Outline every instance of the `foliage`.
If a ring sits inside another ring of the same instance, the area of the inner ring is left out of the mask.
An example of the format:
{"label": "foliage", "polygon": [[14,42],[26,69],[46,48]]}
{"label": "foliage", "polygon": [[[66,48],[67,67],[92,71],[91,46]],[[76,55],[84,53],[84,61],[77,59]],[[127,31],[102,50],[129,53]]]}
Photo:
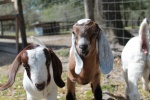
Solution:
{"label": "foliage", "polygon": [[[75,9],[74,10],[74,6],[77,6],[74,4],[67,4],[67,3],[62,5],[60,4],[58,5],[54,5],[50,7],[46,7],[48,8],[46,9],[41,10],[40,15],[42,15],[44,16],[41,16],[41,20],[44,21],[66,21],[70,20],[68,21],[73,21],[78,19],[78,15],[83,13],[83,5],[81,8]],[[79,17],[81,17],[80,15]]]}
{"label": "foliage", "polygon": [[[139,26],[140,22],[146,17],[149,17],[149,7],[150,5],[148,0],[147,3],[145,2],[142,1],[144,0],[136,0],[131,2],[131,1],[128,0],[124,1],[126,0],[122,1],[120,0],[121,4],[120,5],[122,18],[125,19],[125,26],[131,25],[134,26],[132,25],[137,26]],[[132,23],[131,20],[134,20]]]}
{"label": "foliage", "polygon": [[83,0],[82,2],[79,0],[76,1],[72,0],[43,0],[45,1],[41,0],[25,0],[24,2],[23,0],[24,14],[26,22],[27,28],[32,26],[30,25],[36,22],[40,22],[55,21],[72,21],[80,19],[78,18],[83,18],[84,16],[84,11]]}
{"label": "foliage", "polygon": [[0,15],[3,15],[12,14],[16,13],[15,9],[13,5],[14,4],[9,3],[8,4],[0,5]]}

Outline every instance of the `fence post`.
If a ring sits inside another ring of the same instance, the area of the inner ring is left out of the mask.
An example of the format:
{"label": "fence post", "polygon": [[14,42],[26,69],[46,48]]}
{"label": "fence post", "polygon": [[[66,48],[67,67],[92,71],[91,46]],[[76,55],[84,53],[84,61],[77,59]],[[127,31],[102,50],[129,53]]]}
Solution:
{"label": "fence post", "polygon": [[22,6],[22,0],[17,0],[18,7],[19,19],[19,24],[21,35],[23,48],[27,46],[26,33],[26,32],[25,28],[26,30],[25,26],[23,13]]}
{"label": "fence post", "polygon": [[85,12],[85,17],[90,19],[93,20],[94,20],[94,0],[84,0],[84,4]]}

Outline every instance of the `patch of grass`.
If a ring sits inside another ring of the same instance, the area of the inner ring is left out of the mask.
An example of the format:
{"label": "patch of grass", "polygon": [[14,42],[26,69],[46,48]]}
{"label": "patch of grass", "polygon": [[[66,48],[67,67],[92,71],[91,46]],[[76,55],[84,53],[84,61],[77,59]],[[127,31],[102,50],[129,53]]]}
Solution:
{"label": "patch of grass", "polygon": [[[18,99],[22,98],[22,100],[25,100],[26,96],[25,92],[22,85],[22,76],[23,78],[22,73],[18,73],[16,77],[16,80],[12,87],[8,88],[10,89],[5,90],[0,93],[0,100],[20,100]],[[2,84],[5,84],[8,78],[8,77],[5,76],[7,75],[4,75],[0,77]]]}
{"label": "patch of grass", "polygon": [[57,51],[56,50],[56,54],[58,54],[60,56],[64,57],[68,57],[69,55],[69,50],[67,49],[61,49]]}
{"label": "patch of grass", "polygon": [[103,85],[101,86],[103,91],[104,90],[111,92],[114,92],[115,90],[115,86],[110,84],[106,84],[108,85]]}
{"label": "patch of grass", "polygon": [[[1,92],[0,93],[0,100],[25,100],[26,99],[26,95],[24,90],[22,84],[23,73],[17,73],[15,82],[13,83],[15,84],[11,85],[13,86]],[[6,83],[8,79],[7,74],[8,70],[8,66],[4,66],[0,68],[0,71],[3,73],[0,73],[0,84],[5,84]]]}
{"label": "patch of grass", "polygon": [[92,90],[90,90],[86,92],[86,97],[88,98],[92,98],[93,96]]}

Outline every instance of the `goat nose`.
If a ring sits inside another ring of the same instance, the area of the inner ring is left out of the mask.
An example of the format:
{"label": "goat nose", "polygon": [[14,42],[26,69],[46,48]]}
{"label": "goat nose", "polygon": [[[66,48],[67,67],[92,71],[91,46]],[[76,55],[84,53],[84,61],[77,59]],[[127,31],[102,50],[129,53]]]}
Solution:
{"label": "goat nose", "polygon": [[44,82],[40,84],[35,84],[36,88],[40,91],[42,91],[45,87],[45,82]]}
{"label": "goat nose", "polygon": [[88,46],[89,45],[80,45],[79,48],[83,50],[87,50]]}

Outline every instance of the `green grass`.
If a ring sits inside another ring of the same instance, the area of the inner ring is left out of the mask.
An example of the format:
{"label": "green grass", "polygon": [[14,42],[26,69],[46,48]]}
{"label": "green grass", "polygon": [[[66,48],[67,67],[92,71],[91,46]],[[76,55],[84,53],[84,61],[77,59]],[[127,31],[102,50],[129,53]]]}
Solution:
{"label": "green grass", "polygon": [[[23,88],[22,83],[22,76],[23,78],[22,73],[17,73],[16,80],[12,87],[8,88],[8,89],[1,92],[0,93],[0,100],[25,100],[26,98],[26,94]],[[4,73],[0,73],[0,84],[5,84],[6,83],[8,78],[6,74],[6,73],[8,70],[6,66],[4,66],[0,68],[1,72],[2,70],[5,71],[5,75]]]}
{"label": "green grass", "polygon": [[64,57],[68,57],[69,56],[69,52],[68,49],[63,49],[56,51],[56,55],[57,54],[60,56]]}

